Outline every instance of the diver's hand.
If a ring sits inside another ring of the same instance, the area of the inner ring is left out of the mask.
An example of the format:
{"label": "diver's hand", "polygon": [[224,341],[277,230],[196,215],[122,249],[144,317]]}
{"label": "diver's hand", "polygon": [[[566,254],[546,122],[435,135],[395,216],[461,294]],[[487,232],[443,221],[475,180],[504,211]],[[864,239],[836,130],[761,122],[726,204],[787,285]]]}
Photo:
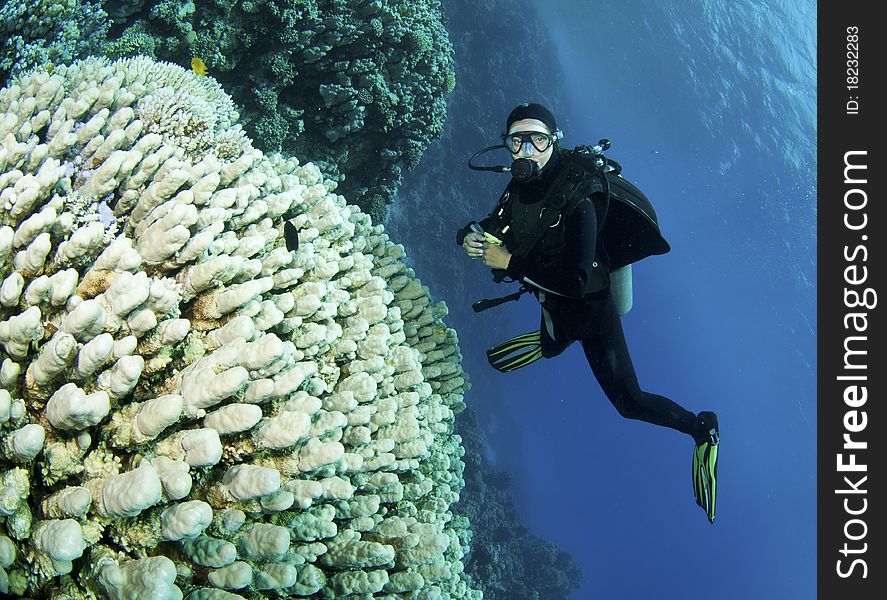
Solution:
{"label": "diver's hand", "polygon": [[483,247],[483,262],[485,266],[491,267],[497,269],[507,269],[509,263],[511,258],[512,254],[502,246],[484,242]]}
{"label": "diver's hand", "polygon": [[473,259],[483,258],[483,251],[485,243],[483,234],[474,232],[470,232],[465,235],[462,246],[467,255]]}

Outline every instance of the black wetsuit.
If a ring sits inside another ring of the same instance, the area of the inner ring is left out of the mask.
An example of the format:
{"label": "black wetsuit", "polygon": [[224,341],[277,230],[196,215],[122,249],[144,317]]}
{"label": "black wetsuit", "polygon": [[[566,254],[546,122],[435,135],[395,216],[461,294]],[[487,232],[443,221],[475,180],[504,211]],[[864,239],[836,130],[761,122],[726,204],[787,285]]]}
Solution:
{"label": "black wetsuit", "polygon": [[[668,398],[641,390],[625,340],[620,317],[610,293],[606,252],[599,243],[598,230],[600,203],[588,197],[580,202],[540,239],[533,250],[521,256],[513,254],[506,270],[507,275],[530,286],[544,308],[540,327],[543,357],[550,358],[559,354],[575,341],[580,341],[594,375],[609,399],[622,416],[672,428],[693,436],[697,423],[696,416]],[[504,225],[510,225],[510,231],[503,236],[510,251],[521,237],[529,234],[543,209],[545,194],[565,163],[555,152],[536,181],[521,185],[513,184],[509,187],[510,205],[504,217],[498,217],[499,207],[479,224],[487,231],[501,231]],[[469,230],[470,224],[457,233],[457,243],[461,244]]]}

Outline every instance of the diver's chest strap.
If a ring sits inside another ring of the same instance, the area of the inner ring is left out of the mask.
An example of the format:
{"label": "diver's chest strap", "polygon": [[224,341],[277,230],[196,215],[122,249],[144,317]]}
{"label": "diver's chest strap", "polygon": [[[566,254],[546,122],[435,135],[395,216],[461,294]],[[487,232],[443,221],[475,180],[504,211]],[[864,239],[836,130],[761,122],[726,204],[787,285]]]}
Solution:
{"label": "diver's chest strap", "polygon": [[[539,220],[531,234],[518,241],[511,253],[522,257],[528,255],[535,247],[548,229],[562,224],[562,219],[570,214],[580,201],[595,191],[594,182],[596,178],[576,165],[570,164],[554,181],[543,199]],[[603,224],[599,223],[598,230],[599,234]]]}

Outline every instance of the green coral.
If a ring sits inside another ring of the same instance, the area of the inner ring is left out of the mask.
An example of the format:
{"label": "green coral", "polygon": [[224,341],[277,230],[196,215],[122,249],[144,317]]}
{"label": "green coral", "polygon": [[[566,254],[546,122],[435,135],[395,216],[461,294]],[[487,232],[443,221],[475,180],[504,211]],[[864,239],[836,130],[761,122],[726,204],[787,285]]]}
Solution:
{"label": "green coral", "polygon": [[227,34],[228,30],[224,27],[219,27],[217,31],[196,31],[189,46],[188,51],[192,57],[200,57],[209,68],[212,74],[229,71],[233,69],[235,65],[226,54],[221,51],[218,42],[218,38]]}
{"label": "green coral", "polygon": [[269,87],[263,87],[254,90],[254,94],[257,105],[269,113],[277,112],[278,107],[278,93],[276,89]]}
{"label": "green coral", "polygon": [[417,59],[434,51],[434,44],[432,38],[427,32],[420,30],[406,32],[403,38],[404,48],[407,55],[415,55],[416,60]]}
{"label": "green coral", "polygon": [[456,84],[456,77],[454,72],[447,72],[444,78],[444,88],[447,94],[451,93],[455,90]]}
{"label": "green coral", "polygon": [[403,160],[405,165],[410,169],[417,167],[422,157],[424,149],[420,142],[413,140],[409,140],[406,144],[406,146],[403,151]]}
{"label": "green coral", "polygon": [[373,33],[376,37],[381,37],[384,32],[384,27],[381,20],[377,18],[371,19],[369,24],[372,29]]}
{"label": "green coral", "polygon": [[103,49],[104,53],[109,56],[124,57],[141,55],[154,56],[159,41],[156,36],[146,32],[143,24],[139,24],[127,30],[118,39],[111,40],[104,44]]}
{"label": "green coral", "polygon": [[178,0],[162,0],[151,9],[150,13],[153,18],[158,19],[166,23],[171,27],[181,29],[186,31],[192,29],[189,20],[195,13],[195,6],[193,2],[189,0],[185,2]]}
{"label": "green coral", "polygon": [[253,127],[256,135],[265,141],[265,144],[269,150],[279,151],[283,146],[290,132],[290,124],[281,114],[271,114],[262,117],[256,121]]}

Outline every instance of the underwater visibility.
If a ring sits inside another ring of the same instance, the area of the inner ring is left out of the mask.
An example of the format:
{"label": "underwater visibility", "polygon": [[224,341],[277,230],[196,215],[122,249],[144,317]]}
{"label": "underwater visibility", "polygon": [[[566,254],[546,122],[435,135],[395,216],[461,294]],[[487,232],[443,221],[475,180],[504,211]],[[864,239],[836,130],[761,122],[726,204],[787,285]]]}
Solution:
{"label": "underwater visibility", "polygon": [[677,598],[710,591],[723,598],[808,598],[815,591],[814,451],[815,7],[811,2],[686,2],[391,0],[130,0],[8,0],[0,9],[0,597],[223,600],[242,598],[542,600]]}

